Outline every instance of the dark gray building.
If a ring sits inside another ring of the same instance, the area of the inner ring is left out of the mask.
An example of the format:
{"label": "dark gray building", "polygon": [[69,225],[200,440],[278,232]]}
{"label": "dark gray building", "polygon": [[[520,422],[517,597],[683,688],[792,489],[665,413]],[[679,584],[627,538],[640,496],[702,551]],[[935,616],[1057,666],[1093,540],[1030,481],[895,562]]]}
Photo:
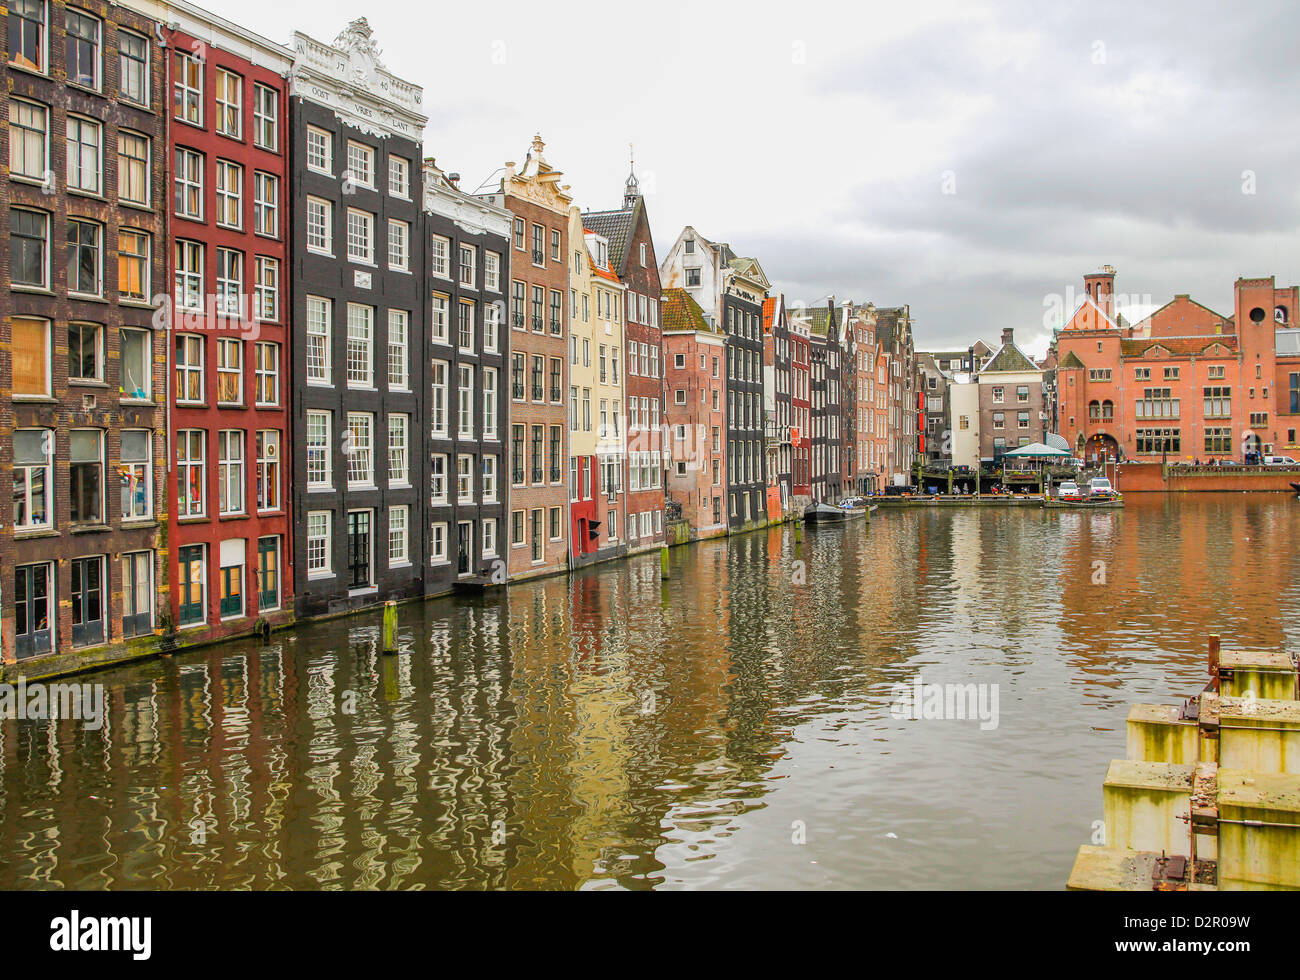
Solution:
{"label": "dark gray building", "polygon": [[368,23],[360,18],[329,46],[297,32],[290,109],[291,303],[294,338],[292,357],[292,413],[295,609],[300,616],[339,612],[376,602],[422,596],[431,549],[428,496],[429,343],[425,333],[424,240],[421,230],[423,196],[420,140],[425,122],[421,89],[394,76],[381,65]]}
{"label": "dark gray building", "polygon": [[508,437],[510,330],[506,317],[505,292],[509,285],[511,212],[460,191],[457,175],[443,172],[430,157],[423,165],[423,227],[427,311],[421,328],[428,339],[429,409],[417,443],[425,446],[429,473],[429,543],[425,595],[450,592],[460,580],[483,578],[504,585],[507,565],[506,523],[509,481]]}

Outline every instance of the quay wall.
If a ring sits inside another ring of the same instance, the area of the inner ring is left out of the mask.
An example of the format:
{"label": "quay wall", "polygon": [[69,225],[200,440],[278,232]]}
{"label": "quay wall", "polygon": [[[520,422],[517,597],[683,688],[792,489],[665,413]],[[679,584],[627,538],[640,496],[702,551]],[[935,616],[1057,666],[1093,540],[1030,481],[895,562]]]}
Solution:
{"label": "quay wall", "polygon": [[1300,469],[1276,467],[1216,466],[1165,466],[1159,463],[1122,463],[1119,468],[1117,487],[1122,494],[1153,492],[1226,492],[1239,491],[1262,492],[1295,492],[1290,483],[1300,481]]}

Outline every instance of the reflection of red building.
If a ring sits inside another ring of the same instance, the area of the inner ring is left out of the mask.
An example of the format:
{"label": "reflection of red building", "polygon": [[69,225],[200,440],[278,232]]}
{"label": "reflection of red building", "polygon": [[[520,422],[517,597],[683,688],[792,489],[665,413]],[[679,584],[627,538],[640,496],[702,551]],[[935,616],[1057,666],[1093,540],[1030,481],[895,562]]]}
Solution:
{"label": "reflection of red building", "polygon": [[810,351],[807,322],[797,318],[790,322],[791,364],[791,430],[793,497],[796,511],[801,511],[811,500],[811,452]]}
{"label": "reflection of red building", "polygon": [[176,629],[198,628],[205,637],[247,632],[260,616],[275,621],[288,617],[292,587],[287,458],[288,348],[283,284],[287,276],[287,79],[293,52],[190,6],[170,4],[158,18],[167,24],[166,85],[169,117],[166,168],[171,214],[167,252],[175,294],[169,365],[171,369],[168,500],[171,615]]}

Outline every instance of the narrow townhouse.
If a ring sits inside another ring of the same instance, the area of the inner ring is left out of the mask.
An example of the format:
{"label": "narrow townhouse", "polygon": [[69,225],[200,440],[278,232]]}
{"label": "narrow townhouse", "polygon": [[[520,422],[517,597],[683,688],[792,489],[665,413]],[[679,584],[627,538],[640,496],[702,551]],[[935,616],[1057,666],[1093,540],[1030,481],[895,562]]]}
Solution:
{"label": "narrow townhouse", "polygon": [[7,124],[0,132],[9,165],[0,186],[8,228],[0,264],[0,381],[0,488],[13,503],[0,531],[2,618],[0,649],[6,662],[61,655],[91,661],[170,628],[164,535],[167,520],[166,331],[154,327],[156,296],[166,292],[164,203],[167,196],[164,67],[166,56],[146,15],[100,0],[69,4],[56,0],[15,0],[8,4],[8,49],[0,63]]}
{"label": "narrow townhouse", "polygon": [[[509,400],[507,381],[511,334],[506,325],[506,291],[509,281],[511,215],[505,209],[461,191],[458,175],[440,169],[432,157],[423,162],[423,215],[419,226],[425,255],[424,288],[428,290],[426,317],[412,328],[428,339],[428,415],[412,421],[410,453],[427,445],[429,512],[424,595],[445,594],[460,584],[501,585],[505,583],[507,554],[504,543],[509,497],[507,441]],[[395,356],[389,361],[392,371],[409,370],[409,359]]]}
{"label": "narrow townhouse", "polygon": [[290,111],[290,179],[293,351],[292,411],[295,609],[300,616],[340,613],[388,600],[423,596],[432,547],[428,492],[431,347],[424,330],[426,293],[423,236],[418,233],[423,210],[421,136],[427,118],[422,111],[422,90],[385,69],[366,19],[354,20],[330,45],[295,32]]}
{"label": "narrow townhouse", "polygon": [[763,385],[768,488],[776,488],[778,500],[768,500],[768,520],[781,521],[793,511],[793,448],[791,438],[792,393],[791,338],[783,293],[765,299],[763,306],[764,354],[763,367]]}
{"label": "narrow townhouse", "polygon": [[510,506],[508,548],[508,575],[514,580],[561,572],[569,566],[568,421],[566,407],[568,376],[569,217],[572,200],[561,174],[544,158],[544,142],[535,135],[522,167],[509,161],[496,192],[482,195],[483,199],[512,213],[509,310],[510,341]]}

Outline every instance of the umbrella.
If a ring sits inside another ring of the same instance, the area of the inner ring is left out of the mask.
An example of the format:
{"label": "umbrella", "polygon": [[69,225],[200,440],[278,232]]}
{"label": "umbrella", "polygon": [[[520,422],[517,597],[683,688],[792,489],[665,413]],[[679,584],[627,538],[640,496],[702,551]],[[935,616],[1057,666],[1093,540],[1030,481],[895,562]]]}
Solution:
{"label": "umbrella", "polygon": [[1070,457],[1071,453],[1066,450],[1058,449],[1039,443],[1034,443],[1029,445],[1005,452],[1003,457],[1026,458],[1033,458],[1037,459]]}

